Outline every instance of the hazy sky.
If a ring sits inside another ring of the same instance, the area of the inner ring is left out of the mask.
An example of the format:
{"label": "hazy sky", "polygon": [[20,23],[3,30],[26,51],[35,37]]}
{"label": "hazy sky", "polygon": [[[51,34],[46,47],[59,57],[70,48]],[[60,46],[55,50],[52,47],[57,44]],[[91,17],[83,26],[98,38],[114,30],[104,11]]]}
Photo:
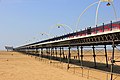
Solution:
{"label": "hazy sky", "polygon": [[[82,12],[85,8],[94,2],[99,1],[97,0],[1,0],[0,3],[0,49],[3,50],[5,45],[12,46],[16,47],[24,44],[33,42],[47,38],[49,36],[43,35],[42,37],[41,33],[45,32],[55,36],[65,34],[66,32],[62,26],[59,30],[57,27],[51,28],[51,27],[56,25],[57,24],[65,24],[72,28],[74,30],[76,30],[76,26],[75,25],[77,21],[78,17]],[[98,4],[96,4],[87,11],[81,18],[81,20],[79,24],[79,29],[83,29],[86,27],[87,27],[95,25],[95,13],[97,5]],[[114,16],[113,9],[110,5],[110,7],[106,6],[107,3],[102,3],[99,10],[99,24],[105,22],[107,22],[115,19]],[[114,0],[114,5],[116,9],[118,18],[120,18],[120,0]],[[71,32],[70,31],[70,29],[66,27],[67,33]]]}

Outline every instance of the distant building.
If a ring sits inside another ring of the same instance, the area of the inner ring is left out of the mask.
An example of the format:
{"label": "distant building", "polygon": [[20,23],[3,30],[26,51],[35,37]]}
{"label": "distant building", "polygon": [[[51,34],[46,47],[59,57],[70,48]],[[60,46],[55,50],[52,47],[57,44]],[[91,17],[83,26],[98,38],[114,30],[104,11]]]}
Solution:
{"label": "distant building", "polygon": [[15,49],[11,46],[5,46],[5,49],[8,51],[13,51]]}

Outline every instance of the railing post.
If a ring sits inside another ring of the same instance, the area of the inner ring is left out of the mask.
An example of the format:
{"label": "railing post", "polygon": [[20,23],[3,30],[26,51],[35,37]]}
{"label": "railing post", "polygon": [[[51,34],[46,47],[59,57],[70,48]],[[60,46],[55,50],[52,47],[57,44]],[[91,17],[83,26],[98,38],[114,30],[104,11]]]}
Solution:
{"label": "railing post", "polygon": [[97,24],[95,29],[96,35],[97,33]]}
{"label": "railing post", "polygon": [[104,33],[104,22],[103,24],[103,29],[102,29]]}
{"label": "railing post", "polygon": [[111,22],[111,32],[112,30],[112,20]]}
{"label": "railing post", "polygon": [[120,28],[120,22],[119,24],[119,30]]}

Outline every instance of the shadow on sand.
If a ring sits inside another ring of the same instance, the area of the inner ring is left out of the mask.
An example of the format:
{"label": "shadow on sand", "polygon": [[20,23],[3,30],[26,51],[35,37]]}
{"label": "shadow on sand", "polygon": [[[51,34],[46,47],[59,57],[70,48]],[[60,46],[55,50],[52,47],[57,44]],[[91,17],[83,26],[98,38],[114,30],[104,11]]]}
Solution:
{"label": "shadow on sand", "polygon": [[[88,61],[83,61],[82,64],[83,67],[87,67],[100,70],[108,72],[112,71],[111,70],[111,66],[112,65],[108,64],[108,68],[105,63],[100,63],[96,62],[96,67],[94,66],[94,62]],[[39,54],[28,54],[36,57],[40,57],[53,60],[60,61],[64,63],[68,63],[68,59],[67,58],[63,58],[51,56],[45,55],[40,56]],[[73,65],[81,66],[81,61],[79,60],[74,59],[70,59],[70,64],[75,64]],[[120,74],[120,66],[116,65],[114,65],[114,69],[113,72],[119,74]]]}

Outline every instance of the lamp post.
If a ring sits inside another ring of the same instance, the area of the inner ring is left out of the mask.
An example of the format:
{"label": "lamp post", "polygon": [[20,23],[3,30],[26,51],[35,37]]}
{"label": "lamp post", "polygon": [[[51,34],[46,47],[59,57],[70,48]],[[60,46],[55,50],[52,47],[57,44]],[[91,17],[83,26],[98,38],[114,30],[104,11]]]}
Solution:
{"label": "lamp post", "polygon": [[45,35],[49,38],[53,36],[53,35],[50,34],[45,32],[42,32],[40,33],[42,36]]}
{"label": "lamp post", "polygon": [[117,16],[115,8],[113,2],[113,0],[100,0],[91,4],[79,15],[76,25],[76,30],[78,30],[78,28],[80,21],[82,15],[91,7],[96,4],[98,4],[96,11],[95,24],[96,26],[98,23],[98,12],[101,2],[108,2],[107,5],[108,6],[112,5],[114,13],[115,18],[117,21]]}
{"label": "lamp post", "polygon": [[[49,38],[51,37],[51,35],[45,32],[42,32],[40,33],[42,36],[45,35]],[[35,40],[40,40],[35,37],[32,38],[32,39],[25,42],[25,43],[29,43],[34,41]]]}
{"label": "lamp post", "polygon": [[67,31],[65,27],[67,27],[72,33],[73,31],[73,29],[69,26],[65,24],[57,24],[55,25],[59,27],[57,28],[63,27],[66,31],[67,34]]}
{"label": "lamp post", "polygon": [[35,37],[34,37],[30,40],[28,41],[32,42],[36,40],[39,40]]}
{"label": "lamp post", "polygon": [[72,33],[73,31],[73,29],[69,26],[65,24],[57,24],[53,26],[52,26],[49,31],[49,34],[51,30],[56,27],[58,28],[62,28],[61,27],[65,30],[65,33],[68,33],[66,28],[68,28]]}
{"label": "lamp post", "polygon": [[97,11],[96,9],[96,14],[95,25],[99,24],[98,23],[98,12],[101,2],[107,2],[106,6],[108,6],[112,5],[114,13],[115,18],[117,21],[117,15],[113,2],[113,0],[99,0],[98,2]]}

